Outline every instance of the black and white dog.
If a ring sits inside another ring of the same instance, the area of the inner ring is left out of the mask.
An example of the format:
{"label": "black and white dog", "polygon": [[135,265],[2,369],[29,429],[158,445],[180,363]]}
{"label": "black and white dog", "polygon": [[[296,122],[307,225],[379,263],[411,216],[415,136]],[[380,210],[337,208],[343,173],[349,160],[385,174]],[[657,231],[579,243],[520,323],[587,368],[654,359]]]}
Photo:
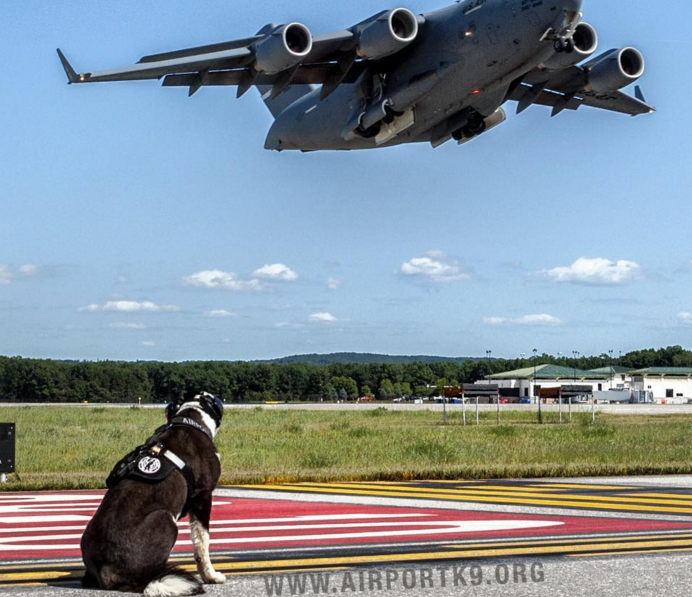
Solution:
{"label": "black and white dog", "polygon": [[170,597],[204,593],[202,582],[194,576],[167,563],[178,534],[177,520],[187,514],[197,568],[204,584],[220,584],[225,582],[225,576],[215,571],[209,557],[209,531],[213,492],[221,474],[220,460],[213,441],[223,416],[223,405],[220,399],[206,393],[187,395],[166,407],[167,424],[159,428],[147,442],[125,457],[116,465],[107,482],[109,488],[99,508],[87,527],[81,541],[82,556],[87,570],[83,583],[87,587],[98,587],[109,590],[140,592],[149,597]]}

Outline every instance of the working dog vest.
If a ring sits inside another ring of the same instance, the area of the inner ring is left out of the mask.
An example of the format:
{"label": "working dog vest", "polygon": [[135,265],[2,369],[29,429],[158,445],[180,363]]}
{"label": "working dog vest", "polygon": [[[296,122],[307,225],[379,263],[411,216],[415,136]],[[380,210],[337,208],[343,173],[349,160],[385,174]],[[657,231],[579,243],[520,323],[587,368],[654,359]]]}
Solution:
{"label": "working dog vest", "polygon": [[160,483],[176,470],[182,472],[188,487],[188,496],[192,495],[195,489],[194,476],[190,470],[180,458],[158,441],[161,435],[173,427],[184,426],[197,430],[211,439],[211,435],[206,428],[192,419],[185,417],[173,418],[169,423],[157,429],[145,444],[137,447],[118,462],[106,480],[107,488],[111,489],[124,479],[130,479],[151,484]]}

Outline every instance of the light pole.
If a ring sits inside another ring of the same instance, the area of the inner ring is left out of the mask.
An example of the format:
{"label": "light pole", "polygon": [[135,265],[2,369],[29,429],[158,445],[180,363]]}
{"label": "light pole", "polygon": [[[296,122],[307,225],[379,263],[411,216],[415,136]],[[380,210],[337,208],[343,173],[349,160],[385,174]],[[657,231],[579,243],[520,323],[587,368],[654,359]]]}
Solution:
{"label": "light pole", "polygon": [[525,353],[520,353],[520,368],[523,368],[524,365]]}
{"label": "light pole", "polygon": [[532,352],[533,352],[534,367],[533,384],[533,394],[537,401],[538,407],[538,421],[540,425],[543,422],[542,417],[541,398],[537,390],[536,384],[537,370],[537,355],[538,351],[535,347]]}
{"label": "light pole", "polygon": [[614,351],[611,349],[608,351],[609,355],[609,383],[611,391],[613,387],[613,378],[614,374],[613,365],[613,355]]}
{"label": "light pole", "polygon": [[577,361],[580,355],[581,354],[577,351],[572,351],[573,356],[574,360],[574,381],[576,384],[577,378],[577,373],[576,375],[577,365]]}

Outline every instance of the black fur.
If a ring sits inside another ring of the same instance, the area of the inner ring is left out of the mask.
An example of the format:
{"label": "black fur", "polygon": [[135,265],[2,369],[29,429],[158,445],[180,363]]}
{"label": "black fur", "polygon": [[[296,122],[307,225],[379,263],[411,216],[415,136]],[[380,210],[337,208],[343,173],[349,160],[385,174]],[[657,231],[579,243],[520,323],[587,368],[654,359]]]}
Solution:
{"label": "black fur", "polygon": [[[163,481],[154,485],[130,479],[123,480],[107,492],[99,508],[87,527],[81,541],[82,555],[87,571],[84,581],[85,586],[97,586],[103,589],[142,592],[149,583],[171,573],[167,562],[178,535],[177,519],[191,511],[208,526],[211,510],[211,496],[220,476],[220,463],[212,440],[192,427],[176,426],[169,429],[158,440],[185,462],[194,479],[194,490],[188,498],[188,484],[183,474],[178,469]],[[185,409],[181,414],[203,424],[202,416],[195,409]]]}

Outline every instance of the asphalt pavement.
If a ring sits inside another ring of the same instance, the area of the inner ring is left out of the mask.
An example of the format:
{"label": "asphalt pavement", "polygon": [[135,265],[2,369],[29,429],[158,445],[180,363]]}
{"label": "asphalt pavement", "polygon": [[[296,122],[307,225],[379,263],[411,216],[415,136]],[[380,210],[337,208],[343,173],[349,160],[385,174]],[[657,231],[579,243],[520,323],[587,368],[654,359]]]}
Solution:
{"label": "asphalt pavement", "polygon": [[[688,595],[692,575],[692,476],[509,481],[311,484],[223,487],[216,492],[211,537],[212,560],[227,577],[226,585],[208,587],[209,596],[242,595],[252,596],[339,594],[384,595],[553,595]],[[0,494],[0,590],[13,596],[102,597],[108,593],[82,590],[78,582],[83,571],[77,550],[81,530],[99,502],[101,492],[66,492],[58,494]],[[184,523],[174,556],[176,562],[194,569]]]}

